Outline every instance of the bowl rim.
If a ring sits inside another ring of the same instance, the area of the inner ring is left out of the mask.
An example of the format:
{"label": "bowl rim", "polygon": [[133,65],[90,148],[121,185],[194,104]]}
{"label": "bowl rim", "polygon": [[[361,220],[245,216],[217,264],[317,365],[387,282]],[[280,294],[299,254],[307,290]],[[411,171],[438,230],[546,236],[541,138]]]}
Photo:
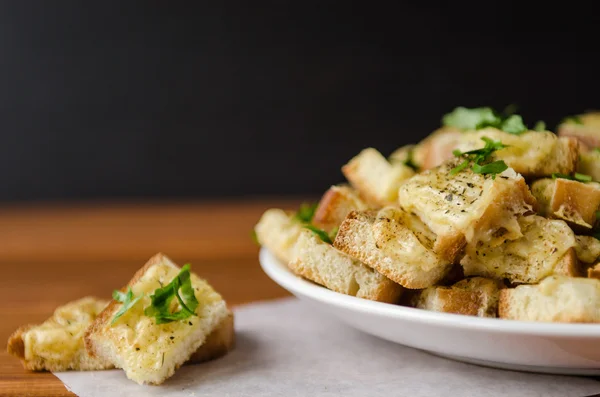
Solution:
{"label": "bowl rim", "polygon": [[367,314],[390,318],[422,323],[450,328],[463,328],[483,330],[490,332],[520,334],[531,336],[552,336],[559,337],[600,338],[600,324],[586,323],[556,323],[510,320],[494,318],[486,318],[430,311],[388,303],[378,302],[347,295],[333,291],[298,276],[293,273],[266,248],[262,247],[259,252],[259,261],[263,270],[274,282],[295,295],[305,296],[314,300],[351,311],[358,311]]}

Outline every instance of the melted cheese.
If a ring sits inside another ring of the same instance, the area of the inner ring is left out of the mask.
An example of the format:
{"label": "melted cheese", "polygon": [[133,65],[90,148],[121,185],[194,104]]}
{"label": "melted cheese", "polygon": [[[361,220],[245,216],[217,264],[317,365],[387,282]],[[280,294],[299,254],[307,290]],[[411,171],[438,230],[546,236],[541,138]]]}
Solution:
{"label": "melted cheese", "polygon": [[419,218],[415,216],[393,207],[388,207],[379,211],[372,229],[376,245],[387,256],[400,260],[404,263],[418,267],[426,271],[445,266],[447,262],[433,252],[432,248],[436,237],[434,233],[421,222]]}
{"label": "melted cheese", "polygon": [[511,282],[522,283],[535,283],[552,274],[556,266],[566,254],[569,249],[578,246],[573,232],[564,221],[548,219],[534,215],[519,218],[523,233],[523,237],[515,240],[505,242],[497,246],[492,246],[482,242],[467,245],[465,257],[461,261],[466,275],[477,275],[499,279],[508,278]]}
{"label": "melted cheese", "polygon": [[[181,269],[165,263],[149,268],[139,280],[131,287],[135,297],[143,293],[144,297],[133,307],[126,312],[112,326],[108,320],[102,332],[107,335],[114,343],[120,359],[119,367],[125,367],[132,371],[127,374],[132,379],[136,379],[136,368],[160,370],[165,361],[172,361],[172,355],[180,354],[175,347],[192,334],[195,330],[194,324],[208,317],[216,310],[224,309],[225,303],[220,295],[211,288],[209,284],[192,273],[191,280],[199,305],[196,311],[197,316],[193,316],[183,320],[162,324],[156,324],[155,319],[144,315],[144,308],[151,304],[150,295],[158,288],[171,282]],[[179,310],[180,306],[176,299],[172,299],[172,310]],[[207,333],[213,330],[211,326]]]}
{"label": "melted cheese", "polygon": [[453,176],[448,175],[457,162],[449,162],[413,177],[400,187],[399,201],[402,208],[419,216],[436,235],[451,235],[463,233],[467,241],[482,239],[488,241],[499,237],[494,234],[501,228],[505,230],[500,240],[520,238],[521,234],[519,225],[516,221],[516,216],[530,211],[532,207],[525,201],[531,201],[523,178],[512,170],[508,169],[494,179],[488,175],[475,174],[469,168]]}
{"label": "melted cheese", "polygon": [[545,168],[553,161],[558,161],[558,159],[553,159],[556,146],[559,141],[556,135],[547,131],[542,132],[532,131],[527,131],[520,135],[511,134],[494,128],[487,128],[473,132],[468,132],[463,134],[456,148],[462,151],[474,150],[483,147],[482,137],[487,137],[491,139],[500,141],[508,147],[495,152],[495,156],[499,159],[504,160],[509,167],[513,168],[516,172],[524,174],[537,174],[541,173],[549,175],[553,172],[562,172],[559,170],[541,171]]}
{"label": "melted cheese", "polygon": [[33,327],[24,333],[22,337],[24,344],[24,360],[31,360],[42,359],[50,365],[67,369],[79,369],[82,360],[91,360],[85,350],[83,343],[83,334],[88,327],[109,302],[107,301],[86,297],[60,307],[55,310],[54,316],[40,325]]}

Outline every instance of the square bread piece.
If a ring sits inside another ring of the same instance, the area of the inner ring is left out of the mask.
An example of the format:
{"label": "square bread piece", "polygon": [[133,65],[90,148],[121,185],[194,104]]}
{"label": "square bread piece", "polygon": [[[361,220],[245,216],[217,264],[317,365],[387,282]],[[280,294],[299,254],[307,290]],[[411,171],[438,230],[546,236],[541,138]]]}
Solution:
{"label": "square bread piece", "polygon": [[532,211],[535,205],[535,199],[531,194],[524,178],[509,168],[494,178],[490,175],[475,174],[469,167],[454,175],[450,175],[451,170],[460,162],[453,160],[440,166],[416,175],[401,186],[399,194],[399,205],[407,212],[416,214],[437,236],[433,250],[450,262],[458,262],[466,243],[481,240],[494,244],[498,241],[510,240],[521,237],[520,227],[517,221],[518,216]]}
{"label": "square bread piece", "polygon": [[350,183],[371,206],[380,207],[396,203],[398,195],[398,188],[404,181],[414,175],[413,169],[403,163],[397,162],[391,163],[379,152],[371,147],[363,150],[342,167],[342,172]]}
{"label": "square bread piece", "polygon": [[554,133],[547,131],[527,131],[518,135],[512,134],[493,128],[485,129],[463,133],[458,144],[455,148],[464,152],[482,147],[480,138],[485,137],[502,142],[507,147],[499,150],[494,153],[498,160],[504,160],[507,165],[525,177],[545,177],[550,176],[554,173],[570,174],[574,171],[578,161],[579,145],[577,139],[566,137],[557,137]]}
{"label": "square bread piece", "polygon": [[436,236],[421,222],[419,218],[394,207],[387,207],[379,211],[351,212],[340,227],[333,246],[364,263],[406,288],[413,289],[421,289],[435,284],[443,278],[451,268],[451,264],[433,252],[432,248],[435,243]]}
{"label": "square bread piece", "polygon": [[426,288],[418,293],[413,297],[412,304],[415,307],[427,310],[450,313],[476,316],[483,317],[497,317],[498,304],[499,300],[499,292],[504,286],[501,281],[480,277],[473,277],[464,279],[449,287],[439,286],[434,286]]}
{"label": "square bread piece", "polygon": [[312,222],[315,226],[327,232],[330,232],[339,227],[349,212],[354,210],[359,211],[366,210],[372,207],[366,203],[352,187],[345,185],[332,186],[325,192],[320,201],[314,215]]}
{"label": "square bread piece", "polygon": [[291,251],[302,229],[302,225],[294,219],[294,215],[281,209],[268,209],[264,213],[255,227],[256,236],[260,244],[266,247],[280,260],[287,264],[291,259]]}
{"label": "square bread piece", "polygon": [[[109,301],[91,297],[86,297],[76,301],[70,302],[56,309],[53,316],[40,325],[28,325],[20,327],[9,338],[7,348],[8,352],[21,360],[24,368],[33,371],[53,371],[57,372],[70,370],[79,371],[111,369],[115,365],[101,358],[89,356],[84,345],[84,333],[102,310],[108,305]],[[233,313],[228,316],[208,337],[206,341],[190,358],[185,364],[193,364],[200,363],[221,357],[234,347],[235,341]]]}
{"label": "square bread piece", "polygon": [[600,147],[600,112],[587,112],[589,113],[582,114],[578,116],[579,122],[574,121],[573,118],[569,118],[558,126],[557,130],[558,136],[573,137],[577,139],[590,149]]}
{"label": "square bread piece", "polygon": [[383,302],[394,303],[398,301],[403,288],[375,270],[324,242],[309,230],[304,230],[300,235],[294,250],[294,255],[289,267],[294,273],[337,292],[366,299]]}
{"label": "square bread piece", "polygon": [[583,278],[577,278],[562,276],[552,276],[542,280],[538,285],[522,285],[515,288],[502,290],[500,294],[499,317],[506,319],[526,321],[584,323],[595,323],[600,322],[600,280]]}
{"label": "square bread piece", "polygon": [[412,155],[415,163],[419,165],[422,170],[430,169],[436,167],[453,158],[454,156],[452,152],[458,144],[464,132],[456,128],[444,126],[438,129],[432,133],[415,146]]}
{"label": "square bread piece", "polygon": [[[144,308],[150,306],[151,301],[150,297],[157,289],[170,283],[182,270],[163,254],[156,254],[134,276],[122,291],[126,291],[130,286],[135,297],[144,294],[145,296],[112,324],[115,313],[122,307],[122,303],[114,300],[108,306],[98,317],[87,331],[84,338],[86,348],[91,355],[99,357],[111,362],[117,367],[123,369],[128,378],[140,384],[161,384],[175,372],[205,342],[207,338],[229,315],[225,301],[209,284],[192,273],[190,277],[195,296],[199,303],[194,316],[185,319],[157,325],[155,317],[149,317],[144,314]],[[178,309],[179,304],[174,298],[171,310]]]}
{"label": "square bread piece", "polygon": [[63,371],[74,370],[79,371],[108,369],[114,367],[110,361],[103,358],[89,355],[85,349],[83,337],[86,330],[110,302],[92,297],[84,297],[84,298],[62,305],[55,310],[53,316],[39,325],[28,325],[21,327],[11,335],[8,341],[8,352],[21,360],[24,368],[33,371]]}
{"label": "square bread piece", "polygon": [[535,181],[531,186],[531,190],[538,202],[538,214],[545,216],[564,220],[575,230],[584,232],[592,229],[596,220],[596,213],[600,207],[600,184],[593,182],[586,183],[562,178],[553,179],[547,178]]}
{"label": "square bread piece", "polygon": [[461,261],[465,275],[470,276],[476,275],[498,279],[507,279],[512,283],[537,283],[546,277],[555,274],[560,274],[574,276],[581,276],[583,271],[577,258],[575,248],[577,244],[574,233],[564,221],[558,220],[551,220],[535,215],[518,218],[523,235],[520,239],[508,240],[498,245],[492,245],[482,242],[467,244],[466,254]]}

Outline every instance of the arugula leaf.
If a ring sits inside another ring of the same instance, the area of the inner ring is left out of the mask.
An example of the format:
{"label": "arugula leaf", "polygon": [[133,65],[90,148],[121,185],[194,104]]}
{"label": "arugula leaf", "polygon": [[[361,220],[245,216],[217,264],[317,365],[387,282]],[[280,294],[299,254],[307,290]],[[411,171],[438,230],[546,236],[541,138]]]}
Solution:
{"label": "arugula leaf", "polygon": [[583,123],[580,117],[576,115],[572,116],[568,116],[564,118],[561,122],[562,123],[569,123],[582,125]]}
{"label": "arugula leaf", "polygon": [[573,176],[569,175],[560,173],[553,173],[551,178],[555,179],[559,178],[564,179],[573,180],[581,182],[591,182],[593,178],[589,175],[584,174],[576,173],[575,172]]}
{"label": "arugula leaf", "polygon": [[474,173],[481,174],[493,174],[493,177],[495,177],[495,174],[501,173],[508,168],[507,164],[502,160],[498,160],[484,165],[483,166],[475,163],[472,168]]}
{"label": "arugula leaf", "polygon": [[502,122],[500,129],[508,133],[512,134],[519,135],[527,131],[527,127],[525,125],[521,116],[517,115],[511,115]]}
{"label": "arugula leaf", "polygon": [[453,111],[443,116],[442,121],[442,125],[453,127],[464,130],[471,130],[481,128],[478,126],[495,126],[501,124],[501,118],[496,114],[492,108],[488,107],[472,108],[456,107]]}
{"label": "arugula leaf", "polygon": [[117,313],[116,313],[111,322],[111,325],[115,323],[117,319],[121,317],[121,316],[135,305],[144,295],[143,293],[136,297],[134,297],[131,287],[129,287],[126,294],[118,290],[114,290],[112,295],[113,299],[122,303],[123,304]]}
{"label": "arugula leaf", "polygon": [[487,137],[480,137],[486,143],[483,148],[473,150],[465,152],[461,152],[460,150],[454,150],[453,153],[456,157],[466,157],[466,160],[450,171],[450,175],[455,175],[459,172],[467,168],[471,162],[473,162],[472,169],[475,173],[482,174],[493,174],[495,179],[495,174],[500,173],[507,169],[508,167],[504,161],[500,160],[489,163],[490,158],[495,151],[508,147],[508,146],[499,141],[495,141]]}
{"label": "arugula leaf", "polygon": [[[195,296],[190,277],[190,265],[187,264],[182,267],[180,272],[170,283],[163,287],[157,288],[151,296],[151,305],[145,309],[144,314],[150,317],[155,317],[157,324],[161,324],[184,319],[196,314],[194,313],[199,304]],[[170,307],[173,298],[177,299],[182,309],[175,312],[170,312]]]}
{"label": "arugula leaf", "polygon": [[318,203],[302,203],[299,209],[294,216],[296,220],[300,221],[302,223],[310,223],[314,215],[318,205]]}
{"label": "arugula leaf", "polygon": [[533,129],[536,131],[545,131],[546,129],[546,124],[545,122],[540,120],[541,121],[537,121]]}
{"label": "arugula leaf", "polygon": [[333,242],[331,238],[328,234],[327,232],[312,225],[304,225],[305,228],[312,231],[314,233],[324,242],[330,244],[334,243]]}

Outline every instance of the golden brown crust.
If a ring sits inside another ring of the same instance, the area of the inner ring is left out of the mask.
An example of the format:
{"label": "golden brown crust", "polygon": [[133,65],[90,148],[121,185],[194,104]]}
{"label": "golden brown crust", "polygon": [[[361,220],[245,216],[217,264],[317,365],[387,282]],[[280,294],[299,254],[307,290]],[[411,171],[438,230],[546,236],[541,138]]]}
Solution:
{"label": "golden brown crust", "polygon": [[361,206],[357,206],[356,200],[360,200],[358,192],[354,192],[352,188],[347,185],[331,186],[322,197],[315,212],[312,222],[315,226],[329,232],[339,226],[343,221],[348,213],[353,210],[360,210],[368,205],[365,203],[357,203]]}
{"label": "golden brown crust", "polygon": [[574,248],[570,248],[556,266],[554,270],[554,274],[563,275],[573,277],[585,277],[585,270],[583,264],[578,259]]}
{"label": "golden brown crust", "polygon": [[414,156],[420,159],[420,165],[423,170],[431,169],[454,157],[452,152],[456,147],[463,133],[455,128],[447,127],[443,127],[435,131],[421,142],[415,152]]}
{"label": "golden brown crust", "polygon": [[466,245],[466,239],[463,233],[459,232],[455,232],[451,234],[439,235],[434,245],[433,250],[438,254],[451,263],[455,263],[459,262],[464,253],[464,249]]}
{"label": "golden brown crust", "polygon": [[561,178],[557,178],[555,182],[554,190],[550,204],[551,215],[557,218],[565,220],[570,226],[576,230],[590,230],[594,225],[596,218],[596,212],[600,206],[600,189],[594,184],[588,184],[576,181]]}
{"label": "golden brown crust", "polygon": [[588,129],[588,134],[584,133],[586,128],[587,127],[573,123],[562,123],[558,128],[557,135],[564,137],[568,137],[576,139],[587,147],[592,148],[600,147],[600,130],[595,131],[595,134],[590,134]]}
{"label": "golden brown crust", "polygon": [[440,287],[437,292],[438,294],[438,299],[442,301],[441,311],[448,313],[461,314],[466,315],[477,316],[479,308],[481,305],[479,292]]}
{"label": "golden brown crust", "polygon": [[[93,357],[97,356],[91,336],[96,333],[101,331],[102,328],[106,323],[111,321],[114,313],[118,310],[118,308],[121,303],[113,299],[105,309],[98,315],[94,321],[86,331],[84,335],[84,342],[85,348],[89,355]],[[158,253],[150,258],[146,264],[137,271],[127,285],[121,288],[121,292],[126,292],[129,287],[131,287],[140,280],[148,269],[153,266],[162,263],[164,257],[169,261],[171,260],[165,255],[161,253]]]}
{"label": "golden brown crust", "polygon": [[510,304],[510,294],[511,289],[504,289],[500,291],[500,297],[498,307],[498,316],[501,318],[506,318],[510,316],[511,305]]}
{"label": "golden brown crust", "polygon": [[587,269],[587,277],[590,278],[600,279],[600,262],[598,262],[595,264]]}
{"label": "golden brown crust", "polygon": [[201,363],[219,358],[225,355],[235,347],[235,337],[234,316],[231,311],[229,314],[212,333],[208,335],[206,341],[195,351],[184,365]]}
{"label": "golden brown crust", "polygon": [[357,171],[360,163],[352,161],[344,165],[341,169],[343,174],[357,191],[360,197],[368,203],[374,208],[379,208],[383,206],[388,205],[389,203],[381,201],[376,195],[371,192],[370,186],[361,179],[363,178],[356,177]]}

